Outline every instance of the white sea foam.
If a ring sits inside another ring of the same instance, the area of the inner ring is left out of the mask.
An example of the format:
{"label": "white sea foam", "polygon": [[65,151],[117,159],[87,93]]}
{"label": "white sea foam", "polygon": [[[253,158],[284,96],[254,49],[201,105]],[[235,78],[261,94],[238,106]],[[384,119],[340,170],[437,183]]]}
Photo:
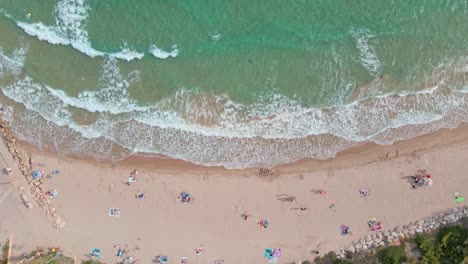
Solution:
{"label": "white sea foam", "polygon": [[[92,154],[112,155],[103,150],[115,144],[126,149],[121,153],[139,152],[158,153],[206,165],[221,165],[231,168],[269,165],[290,162],[304,157],[325,158],[333,157],[337,152],[360,142],[369,141],[384,144],[434,131],[442,127],[453,127],[461,122],[468,121],[468,95],[452,88],[455,80],[451,82],[443,78],[434,87],[425,91],[398,95],[394,94],[379,98],[370,98],[348,104],[325,108],[311,108],[303,106],[299,100],[291,99],[277,93],[263,94],[253,104],[240,104],[224,96],[216,96],[183,89],[153,105],[141,105],[129,96],[128,90],[138,78],[137,71],[125,77],[120,72],[117,59],[109,57],[104,60],[96,91],[83,92],[74,98],[61,90],[38,83],[28,76],[17,75],[12,82],[0,87],[5,96],[25,107],[27,112],[12,116],[12,122],[24,139],[40,144],[51,146],[56,150],[71,154],[79,153],[80,147],[70,145],[70,137],[78,144],[85,144],[87,153]],[[14,57],[3,54],[0,58],[1,68],[14,68],[21,64],[21,56]],[[92,121],[82,125],[76,111],[84,113],[92,112],[95,116]],[[92,139],[99,143],[93,152]],[[32,124],[40,126],[40,134]],[[34,115],[35,121],[28,120]]]}
{"label": "white sea foam", "polygon": [[159,59],[166,59],[170,57],[174,58],[178,56],[179,52],[177,45],[173,45],[171,48],[171,51],[165,51],[159,48],[155,45],[151,45],[149,52],[155,57]]}
{"label": "white sea foam", "polygon": [[[68,45],[88,56],[93,57],[109,55],[123,60],[130,61],[136,59],[141,59],[144,55],[143,53],[139,53],[129,48],[125,45],[119,52],[113,53],[108,53],[97,50],[92,47],[86,29],[86,19],[88,18],[89,6],[87,5],[85,0],[62,0],[54,7],[54,15],[55,21],[54,25],[45,25],[41,22],[32,23],[28,23],[15,20],[18,26],[26,33],[37,38],[42,41],[46,41],[51,44],[58,45]],[[12,16],[6,13],[5,14],[7,17],[14,20]]]}
{"label": "white sea foam", "polygon": [[106,54],[112,57],[124,60],[129,61],[136,59],[140,60],[140,59],[144,57],[144,53],[140,53],[128,47],[129,46],[125,43],[123,47],[121,47],[121,51],[114,53],[110,54]]}
{"label": "white sea foam", "polygon": [[378,57],[372,44],[374,37],[368,29],[359,29],[351,32],[356,44],[356,46],[359,52],[359,56],[361,64],[365,69],[367,69],[372,76],[377,77],[381,70],[381,63]]}
{"label": "white sea foam", "polygon": [[212,41],[216,42],[220,40],[222,36],[222,34],[215,32],[210,32],[209,35],[212,40]]}
{"label": "white sea foam", "polygon": [[25,46],[15,50],[11,56],[6,56],[0,46],[0,77],[1,77],[7,74],[15,75],[19,74],[23,66],[28,47]]}

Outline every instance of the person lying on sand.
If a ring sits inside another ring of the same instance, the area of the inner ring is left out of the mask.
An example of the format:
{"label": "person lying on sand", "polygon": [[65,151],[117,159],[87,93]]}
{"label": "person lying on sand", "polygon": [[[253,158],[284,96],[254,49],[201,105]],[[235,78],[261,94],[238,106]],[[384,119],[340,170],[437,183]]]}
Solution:
{"label": "person lying on sand", "polygon": [[292,202],[296,200],[297,199],[293,196],[288,196],[290,197],[279,198],[280,201],[288,202]]}

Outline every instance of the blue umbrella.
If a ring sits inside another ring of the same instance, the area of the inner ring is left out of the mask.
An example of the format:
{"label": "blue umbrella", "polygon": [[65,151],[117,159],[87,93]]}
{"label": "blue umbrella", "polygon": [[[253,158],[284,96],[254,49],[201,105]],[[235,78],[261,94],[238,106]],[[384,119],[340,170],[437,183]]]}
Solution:
{"label": "blue umbrella", "polygon": [[41,178],[41,176],[42,176],[40,171],[34,171],[32,175],[35,180],[37,180]]}

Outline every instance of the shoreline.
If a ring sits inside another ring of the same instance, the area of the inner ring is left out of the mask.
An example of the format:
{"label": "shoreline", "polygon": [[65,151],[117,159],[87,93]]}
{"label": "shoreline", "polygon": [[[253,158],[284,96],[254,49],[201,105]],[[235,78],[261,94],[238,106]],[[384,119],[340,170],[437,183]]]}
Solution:
{"label": "shoreline", "polygon": [[[18,142],[17,150],[28,155],[32,170],[38,169],[36,163],[43,162],[48,165],[47,170],[60,169],[60,174],[43,181],[44,190],[57,189],[60,194],[55,198],[47,198],[47,205],[53,207],[62,221],[53,229],[53,222],[37,205],[32,209],[25,208],[18,196],[28,184],[15,168],[16,181],[14,185],[0,186],[0,192],[6,188],[13,194],[7,197],[8,202],[0,204],[1,210],[7,210],[19,220],[5,219],[0,227],[0,235],[15,234],[17,243],[26,251],[40,245],[59,246],[69,251],[69,255],[81,260],[92,247],[103,248],[103,261],[114,264],[118,259],[113,256],[115,245],[126,244],[133,248],[129,254],[146,263],[157,254],[168,254],[176,262],[183,256],[190,257],[190,263],[204,263],[223,258],[228,264],[239,260],[243,263],[261,263],[264,248],[281,247],[284,253],[280,263],[313,258],[309,251],[319,249],[322,254],[332,250],[337,250],[368,234],[366,222],[369,217],[378,217],[384,220],[386,230],[421,219],[457,206],[453,201],[453,191],[468,193],[468,178],[462,174],[468,167],[463,158],[468,154],[468,124],[463,124],[455,129],[444,129],[434,133],[384,146],[368,143],[339,153],[336,158],[328,160],[305,159],[292,163],[273,167],[280,176],[266,179],[258,176],[258,168],[232,170],[219,167],[206,167],[179,160],[131,156],[120,162],[113,163],[73,157],[63,157],[54,153],[42,151],[24,142]],[[411,190],[402,177],[426,167],[436,179],[431,189]],[[190,191],[194,200],[190,205],[181,205],[177,197],[181,191]],[[341,223],[351,226],[354,237],[341,237],[337,230]],[[121,218],[112,218],[105,213],[108,208],[117,206],[123,210]],[[138,182],[129,186],[123,184],[136,167],[139,171]],[[364,200],[356,191],[364,185],[372,189],[372,195]],[[282,194],[292,195],[298,199],[292,203],[279,202],[277,197]],[[255,222],[266,219],[272,224],[267,230],[261,230]],[[192,249],[201,245],[207,249],[203,256],[196,256]],[[243,221],[239,217],[245,210],[252,214],[251,220]],[[138,201],[133,194],[137,192],[145,192],[145,201]],[[327,192],[326,196],[317,195],[314,190],[324,188]],[[329,204],[337,204],[336,213],[329,209]],[[1,146],[2,155],[12,154]],[[300,207],[310,208],[305,212],[294,210]],[[243,253],[239,256],[232,248],[237,248]]]}
{"label": "shoreline", "polygon": [[[293,162],[283,164],[263,167],[272,169],[285,170],[291,173],[299,172],[304,168],[310,169],[314,171],[326,169],[330,166],[337,166],[340,168],[346,168],[352,166],[356,166],[356,160],[361,165],[381,161],[390,160],[407,155],[416,155],[420,152],[423,152],[439,146],[456,144],[464,141],[468,141],[468,123],[461,123],[457,128],[442,128],[435,132],[408,139],[397,141],[390,145],[382,145],[372,142],[363,142],[357,145],[338,152],[334,158],[324,159],[325,160],[307,157]],[[98,166],[111,167],[122,166],[130,168],[135,167],[152,168],[156,168],[168,171],[182,169],[190,169],[196,171],[204,171],[230,173],[229,172],[237,173],[245,171],[254,171],[258,172],[259,167],[249,167],[241,169],[232,169],[221,166],[208,166],[194,163],[184,160],[161,155],[161,157],[145,156],[138,153],[126,157],[122,160],[114,161],[106,159],[104,160],[98,160],[87,157],[64,155],[59,154],[49,150],[42,150],[38,148],[30,143],[23,140],[19,140],[22,149],[33,154],[39,152],[45,155],[58,157],[62,159],[79,161],[91,163]]]}

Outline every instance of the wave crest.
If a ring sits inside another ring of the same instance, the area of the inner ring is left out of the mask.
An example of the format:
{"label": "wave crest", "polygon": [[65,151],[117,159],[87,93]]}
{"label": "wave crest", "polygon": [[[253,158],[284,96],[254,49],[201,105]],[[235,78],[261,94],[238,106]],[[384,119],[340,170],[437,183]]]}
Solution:
{"label": "wave crest", "polygon": [[[292,99],[276,93],[260,95],[252,104],[241,104],[227,97],[201,93],[181,88],[177,93],[152,105],[142,105],[128,94],[132,84],[140,76],[136,71],[124,77],[120,72],[117,59],[109,57],[103,61],[101,74],[95,91],[85,91],[74,98],[59,89],[40,84],[30,77],[13,70],[9,71],[14,77],[10,84],[0,87],[5,96],[18,103],[9,121],[22,138],[38,145],[68,154],[83,154],[92,155],[92,144],[87,142],[86,153],[70,153],[81,150],[65,142],[67,137],[73,139],[76,143],[97,141],[96,148],[109,147],[121,154],[95,150],[110,159],[136,152],[157,153],[206,165],[220,165],[230,168],[240,168],[252,166],[267,166],[294,161],[306,157],[324,159],[333,157],[337,152],[361,142],[372,141],[382,145],[432,132],[443,127],[455,127],[461,122],[468,122],[468,94],[463,90],[467,82],[467,58],[437,70],[432,79],[435,85],[420,92],[373,97],[347,104],[324,108],[305,107],[298,99]],[[15,59],[2,54],[0,59],[2,69],[14,69],[21,65],[21,56]],[[34,133],[36,126],[41,126],[40,133]]]}
{"label": "wave crest", "polygon": [[[17,24],[23,31],[29,35],[37,37],[40,41],[46,41],[51,44],[58,45],[68,45],[90,57],[95,57],[108,55],[120,59],[128,61],[142,58],[144,54],[131,49],[124,45],[119,52],[113,53],[108,53],[97,50],[92,47],[86,29],[86,20],[88,17],[89,7],[84,0],[60,0],[54,8],[54,14],[55,21],[54,25],[48,26],[40,22],[32,23],[27,23],[15,20]],[[15,19],[10,15],[5,12],[5,16],[13,20]]]}
{"label": "wave crest", "polygon": [[173,45],[171,48],[171,51],[165,51],[159,48],[155,45],[152,45],[149,50],[150,53],[155,57],[159,59],[166,59],[170,57],[175,58],[179,54],[179,50],[177,47],[177,45]]}

